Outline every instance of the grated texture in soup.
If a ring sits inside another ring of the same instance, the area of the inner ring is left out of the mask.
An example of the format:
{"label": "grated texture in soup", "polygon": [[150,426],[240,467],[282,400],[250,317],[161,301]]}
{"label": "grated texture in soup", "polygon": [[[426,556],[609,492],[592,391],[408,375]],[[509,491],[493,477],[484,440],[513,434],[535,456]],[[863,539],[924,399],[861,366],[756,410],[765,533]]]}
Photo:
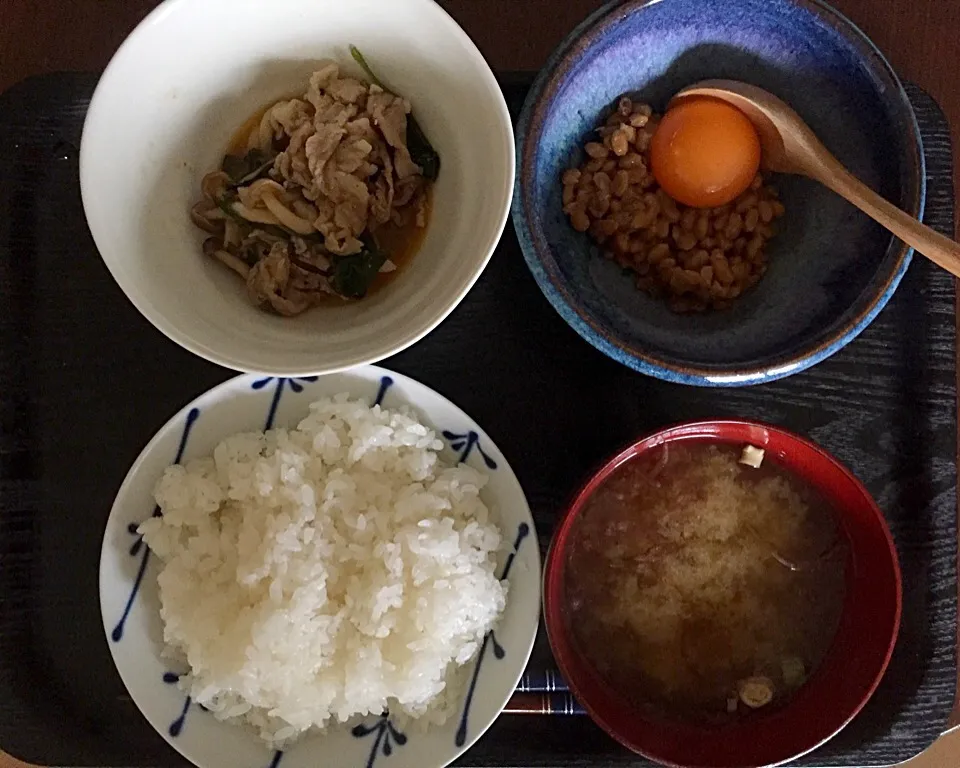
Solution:
{"label": "grated texture in soup", "polygon": [[739,463],[739,450],[700,443],[669,446],[621,466],[592,496],[572,532],[566,586],[573,632],[580,648],[610,685],[654,714],[700,722],[725,722],[783,701],[800,686],[821,661],[835,634],[843,604],[847,545],[839,533],[831,509],[811,490],[767,461],[758,470]]}

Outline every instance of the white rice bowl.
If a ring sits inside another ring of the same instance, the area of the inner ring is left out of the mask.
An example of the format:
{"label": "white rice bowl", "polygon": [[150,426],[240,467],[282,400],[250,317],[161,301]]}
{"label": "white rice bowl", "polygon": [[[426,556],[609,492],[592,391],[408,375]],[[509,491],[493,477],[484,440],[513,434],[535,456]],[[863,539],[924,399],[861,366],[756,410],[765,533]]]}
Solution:
{"label": "white rice bowl", "polygon": [[[128,475],[110,515],[101,562],[101,606],[111,652],[132,697],[157,730],[184,755],[201,766],[268,765],[364,765],[393,738],[388,768],[444,766],[456,758],[492,723],[516,685],[532,646],[539,618],[539,553],[527,505],[515,477],[496,447],[460,410],[428,389],[397,374],[369,367],[312,381],[239,377],[211,391],[170,421],[144,451]],[[132,554],[137,531],[151,550],[138,591],[135,587],[145,547]],[[484,639],[491,629],[507,655],[496,659]],[[387,376],[391,381],[382,407],[370,405]],[[478,441],[458,465],[472,431]],[[170,465],[186,432],[181,463]],[[277,429],[262,432],[269,412]],[[513,553],[509,578],[499,579]]]}

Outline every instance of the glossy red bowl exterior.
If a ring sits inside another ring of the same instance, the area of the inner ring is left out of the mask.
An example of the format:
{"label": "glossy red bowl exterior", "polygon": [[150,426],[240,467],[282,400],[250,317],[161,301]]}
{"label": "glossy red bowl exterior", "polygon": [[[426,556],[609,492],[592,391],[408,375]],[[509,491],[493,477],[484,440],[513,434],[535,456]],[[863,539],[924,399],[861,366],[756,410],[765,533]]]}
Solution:
{"label": "glossy red bowl exterior", "polygon": [[[546,561],[544,580],[544,607],[547,631],[555,658],[574,695],[604,731],[630,749],[662,764],[687,768],[755,768],[781,764],[813,750],[841,730],[864,707],[885,672],[897,638],[901,613],[902,585],[896,549],[882,513],[871,496],[849,470],[812,442],[774,426],[732,420],[683,423],[644,437],[609,460],[576,494],[555,532]],[[845,602],[836,638],[819,667],[784,706],[734,724],[712,727],[650,720],[602,680],[576,648],[569,630],[565,600],[566,554],[572,526],[590,496],[622,464],[658,446],[682,440],[737,445],[751,444],[766,449],[765,457],[816,488],[835,508],[839,526],[849,543]]]}

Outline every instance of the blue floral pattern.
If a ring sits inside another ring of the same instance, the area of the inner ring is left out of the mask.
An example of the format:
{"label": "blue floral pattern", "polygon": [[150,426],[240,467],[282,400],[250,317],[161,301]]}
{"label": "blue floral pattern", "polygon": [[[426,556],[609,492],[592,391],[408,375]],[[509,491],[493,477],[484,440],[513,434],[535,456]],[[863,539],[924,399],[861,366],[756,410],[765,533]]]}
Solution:
{"label": "blue floral pattern", "polygon": [[465,463],[475,447],[488,469],[493,470],[497,469],[497,464],[494,459],[487,454],[482,448],[479,441],[479,434],[475,431],[471,430],[462,434],[444,430],[442,433],[443,437],[448,440],[452,449],[461,452],[459,459],[459,463]]}
{"label": "blue floral pattern", "polygon": [[312,383],[318,381],[318,376],[307,376],[303,377],[290,378],[278,377],[266,377],[255,380],[251,385],[251,389],[258,390],[265,388],[271,381],[276,381],[275,391],[269,409],[264,429],[268,430],[272,429],[277,410],[284,388],[288,385],[291,390],[295,393],[301,393],[304,388],[302,382]]}
{"label": "blue floral pattern", "polygon": [[405,745],[407,741],[407,736],[397,729],[390,720],[389,712],[385,711],[373,725],[358,724],[352,728],[351,733],[355,738],[365,738],[374,733],[375,737],[365,768],[373,768],[377,758],[381,752],[384,757],[389,757],[393,751],[393,745],[395,741],[397,748]]}
{"label": "blue floral pattern", "polygon": [[[480,671],[488,646],[492,647],[494,656],[498,660],[504,658],[506,654],[505,650],[496,639],[494,632],[492,629],[485,637],[478,654],[472,677],[469,685],[459,726],[455,738],[455,744],[459,747],[465,744],[468,732],[468,719]],[[507,579],[523,542],[530,533],[530,527],[526,522],[519,524],[512,551],[506,559],[500,578],[501,581]]]}
{"label": "blue floral pattern", "polygon": [[[171,738],[176,738],[182,733],[186,718],[193,702],[191,696],[186,696],[181,710],[178,716],[173,720],[168,728],[168,732]],[[164,683],[173,685],[178,683],[181,675],[171,672],[165,672],[162,679]],[[267,768],[278,768],[283,755],[283,750],[275,750],[271,760]],[[199,708],[204,711],[209,711],[204,705],[198,704]]]}
{"label": "blue floral pattern", "polygon": [[386,376],[381,377],[377,393],[373,403],[374,406],[378,406],[382,405],[387,392],[394,383],[392,377],[384,375]]}
{"label": "blue floral pattern", "polygon": [[[134,557],[138,556],[142,551],[141,561],[129,596],[121,616],[111,633],[111,638],[114,642],[118,642],[122,639],[125,625],[134,604],[145,574],[150,555],[150,549],[143,544],[142,536],[138,533],[138,524],[130,523],[127,527],[127,531],[135,538],[129,549],[129,554]],[[194,407],[187,414],[174,463],[180,463],[191,431],[200,414],[199,408]],[[155,506],[152,514],[155,518],[161,515],[159,507]]]}
{"label": "blue floral pattern", "polygon": [[[168,728],[169,735],[173,738],[178,737],[182,732],[185,722],[187,714],[192,704],[192,700],[190,696],[185,696],[181,711],[177,717],[173,720]],[[174,685],[178,683],[180,676],[175,673],[169,672],[165,672],[162,679],[164,683]]]}

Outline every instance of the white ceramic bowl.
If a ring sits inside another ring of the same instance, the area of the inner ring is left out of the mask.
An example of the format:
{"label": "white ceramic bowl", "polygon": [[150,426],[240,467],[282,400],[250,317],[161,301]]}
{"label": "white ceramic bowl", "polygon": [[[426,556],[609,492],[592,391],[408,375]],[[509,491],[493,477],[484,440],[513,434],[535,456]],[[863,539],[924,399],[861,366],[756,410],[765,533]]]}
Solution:
{"label": "white ceramic bowl", "polygon": [[[510,116],[500,88],[481,54],[460,27],[432,0],[166,0],[142,22],[119,49],[98,83],[84,126],[80,156],[81,191],[89,228],[108,268],[134,305],[162,332],[196,354],[235,370],[294,376],[333,372],[384,358],[417,341],[444,319],[477,280],[500,238],[510,206],[514,176],[514,141]],[[414,113],[441,157],[441,171],[435,187],[432,214],[423,247],[390,285],[360,302],[316,308],[296,318],[274,317],[250,305],[241,280],[220,264],[201,256],[202,233],[188,219],[189,208],[198,200],[201,175],[218,167],[231,136],[260,107],[304,88],[318,60],[334,58],[359,75],[346,48],[357,44],[381,79],[412,102]]]}
{"label": "white ceramic bowl", "polygon": [[[490,439],[463,411],[432,390],[404,376],[370,365],[349,372],[305,379],[266,378],[250,375],[237,377],[207,392],[174,416],[147,445],[130,470],[117,495],[106,528],[100,563],[100,602],[105,631],[114,662],[134,702],[159,733],[184,756],[202,768],[314,768],[321,766],[384,768],[442,768],[462,754],[495,720],[511,695],[527,663],[537,631],[540,612],[540,558],[537,535],[525,496],[507,461]],[[498,575],[508,574],[509,594],[504,615],[468,670],[469,681],[455,718],[420,732],[399,730],[386,718],[366,718],[302,739],[281,754],[269,750],[253,731],[219,721],[192,704],[176,686],[177,673],[160,656],[162,641],[156,562],[135,532],[138,524],[154,512],[153,486],[170,463],[209,454],[220,440],[238,431],[262,429],[267,425],[293,426],[306,415],[311,400],[341,392],[382,402],[387,408],[408,404],[448,443],[443,455],[449,460],[461,459],[490,476],[481,496],[497,514],[507,545],[499,558]]]}

